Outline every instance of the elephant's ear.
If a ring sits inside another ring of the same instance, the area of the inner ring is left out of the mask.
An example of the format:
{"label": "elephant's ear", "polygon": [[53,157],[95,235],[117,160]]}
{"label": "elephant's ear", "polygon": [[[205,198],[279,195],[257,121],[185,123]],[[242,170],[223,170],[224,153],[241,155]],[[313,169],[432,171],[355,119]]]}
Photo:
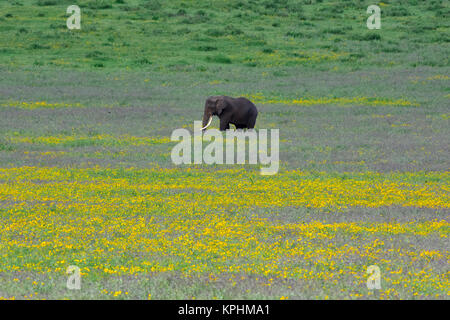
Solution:
{"label": "elephant's ear", "polygon": [[227,103],[224,98],[218,98],[216,102],[216,110],[218,115],[220,115],[224,110],[227,106]]}

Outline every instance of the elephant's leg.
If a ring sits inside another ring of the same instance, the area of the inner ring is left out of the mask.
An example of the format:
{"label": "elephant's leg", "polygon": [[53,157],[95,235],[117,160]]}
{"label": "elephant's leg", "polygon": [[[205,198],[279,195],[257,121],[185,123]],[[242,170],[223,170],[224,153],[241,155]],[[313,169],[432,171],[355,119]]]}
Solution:
{"label": "elephant's leg", "polygon": [[236,129],[242,129],[247,128],[247,125],[235,125]]}
{"label": "elephant's leg", "polygon": [[255,115],[251,117],[250,118],[247,124],[247,128],[249,129],[253,129],[255,127],[256,119],[257,115]]}
{"label": "elephant's leg", "polygon": [[228,119],[221,118],[220,121],[220,131],[224,131],[230,129],[229,123]]}

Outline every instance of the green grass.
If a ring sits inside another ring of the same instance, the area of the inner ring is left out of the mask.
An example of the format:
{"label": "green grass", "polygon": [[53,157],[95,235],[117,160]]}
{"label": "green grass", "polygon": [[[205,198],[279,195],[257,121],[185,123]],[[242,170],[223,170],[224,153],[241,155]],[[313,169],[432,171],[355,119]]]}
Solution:
{"label": "green grass", "polygon": [[[227,1],[173,1],[167,2],[135,0],[117,1],[79,1],[82,14],[81,30],[68,30],[66,26],[67,15],[65,10],[71,1],[25,1],[3,1],[0,7],[2,14],[0,28],[0,46],[2,53],[2,64],[7,66],[38,65],[87,69],[96,68],[119,69],[137,69],[143,64],[152,70],[182,70],[191,72],[197,68],[211,68],[210,63],[220,64],[231,64],[235,67],[244,69],[249,66],[248,60],[252,58],[255,67],[293,66],[299,65],[311,68],[331,68],[335,66],[353,69],[365,66],[414,66],[419,65],[448,66],[449,16],[448,2],[442,1],[395,1],[381,5],[382,30],[368,30],[365,23],[368,16],[365,12],[371,1],[346,1],[342,3],[334,1],[289,1],[285,0],[260,2],[243,0]],[[315,54],[333,53],[314,59]],[[211,54],[208,48],[218,51]],[[153,67],[147,66],[151,60]],[[379,52],[384,50],[381,58]],[[415,51],[414,55],[406,54]]]}

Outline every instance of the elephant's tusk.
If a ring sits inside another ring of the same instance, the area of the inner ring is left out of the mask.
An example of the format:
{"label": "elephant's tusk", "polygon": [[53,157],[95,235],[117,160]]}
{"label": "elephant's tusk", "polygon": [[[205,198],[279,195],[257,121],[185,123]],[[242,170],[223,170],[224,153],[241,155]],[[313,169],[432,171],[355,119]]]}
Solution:
{"label": "elephant's tusk", "polygon": [[211,124],[212,120],[212,116],[210,116],[209,120],[205,127],[201,128],[201,130],[204,130],[205,129]]}

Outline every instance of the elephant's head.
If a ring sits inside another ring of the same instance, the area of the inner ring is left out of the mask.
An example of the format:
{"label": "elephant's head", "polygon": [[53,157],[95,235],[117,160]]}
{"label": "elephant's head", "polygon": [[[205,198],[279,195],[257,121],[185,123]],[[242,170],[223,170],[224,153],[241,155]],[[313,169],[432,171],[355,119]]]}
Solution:
{"label": "elephant's head", "polygon": [[226,108],[227,104],[224,96],[214,96],[210,97],[206,100],[202,124],[203,126],[201,130],[204,130],[211,124],[212,120],[212,116],[215,115],[220,116],[225,108]]}

